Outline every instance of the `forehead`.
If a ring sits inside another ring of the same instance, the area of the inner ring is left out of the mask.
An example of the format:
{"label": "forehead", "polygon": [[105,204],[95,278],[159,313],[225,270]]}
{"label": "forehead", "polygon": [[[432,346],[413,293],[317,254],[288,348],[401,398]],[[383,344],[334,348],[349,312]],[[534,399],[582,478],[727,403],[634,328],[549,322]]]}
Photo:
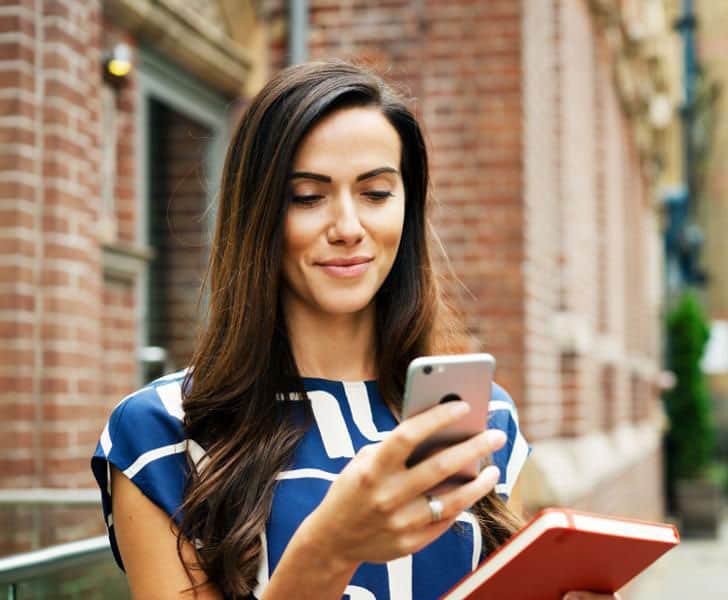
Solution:
{"label": "forehead", "polygon": [[358,107],[338,110],[328,115],[313,127],[302,140],[294,158],[294,170],[304,169],[325,174],[347,171],[351,169],[359,173],[369,169],[384,166],[400,167],[401,143],[397,131],[389,122],[379,109],[371,107]]}

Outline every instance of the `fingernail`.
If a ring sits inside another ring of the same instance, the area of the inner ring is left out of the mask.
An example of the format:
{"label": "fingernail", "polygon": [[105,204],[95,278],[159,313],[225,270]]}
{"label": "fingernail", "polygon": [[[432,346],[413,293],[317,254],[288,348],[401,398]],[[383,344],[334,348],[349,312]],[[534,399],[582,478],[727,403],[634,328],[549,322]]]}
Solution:
{"label": "fingernail", "polygon": [[450,403],[450,408],[451,414],[456,415],[464,415],[470,411],[470,405],[463,401],[458,401]]}
{"label": "fingernail", "polygon": [[571,593],[571,592],[566,594],[563,598],[563,600],[582,600],[583,596],[577,593]]}
{"label": "fingernail", "polygon": [[502,430],[496,429],[492,429],[487,431],[487,438],[489,445],[494,446],[499,446],[506,442],[506,434]]}
{"label": "fingernail", "polygon": [[483,477],[487,479],[490,483],[495,483],[499,480],[500,472],[499,468],[494,465],[488,465],[483,471]]}

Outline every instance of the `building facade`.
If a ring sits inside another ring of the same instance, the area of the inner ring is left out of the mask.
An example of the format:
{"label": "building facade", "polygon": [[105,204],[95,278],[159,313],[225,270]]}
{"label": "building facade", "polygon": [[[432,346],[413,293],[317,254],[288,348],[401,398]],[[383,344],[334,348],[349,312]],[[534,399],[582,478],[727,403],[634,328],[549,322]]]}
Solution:
{"label": "building facade", "polygon": [[[660,210],[656,192],[666,140],[651,112],[656,97],[666,93],[657,68],[671,58],[656,41],[670,29],[663,2],[580,0],[451,2],[311,0],[303,21],[292,22],[290,2],[265,1],[91,0],[84,2],[11,0],[0,7],[0,333],[0,487],[21,497],[24,490],[74,490],[69,497],[92,488],[88,460],[111,407],[153,374],[185,366],[194,338],[195,302],[205,260],[216,181],[227,136],[240,109],[271,73],[289,63],[292,40],[301,35],[309,58],[346,57],[372,65],[412,97],[430,146],[436,206],[433,219],[457,278],[446,287],[462,309],[478,346],[498,358],[498,378],[519,406],[522,427],[534,450],[523,477],[523,501],[527,512],[552,503],[649,518],[663,516],[660,443],[664,422],[659,402],[661,281]],[[32,541],[18,523],[38,516],[6,512],[15,532],[5,543],[16,549],[103,530],[96,506],[87,518],[73,521],[63,533]],[[132,71],[116,80],[103,75],[107,54],[122,43],[131,49]]]}
{"label": "building facade", "polygon": [[[51,1],[39,3],[20,0],[0,6],[0,310],[0,488],[7,494],[0,515],[3,554],[104,531],[96,507],[67,509],[66,504],[96,502],[89,471],[89,457],[111,408],[146,379],[187,361],[194,335],[195,307],[209,233],[210,204],[236,105],[258,75],[253,2],[203,2]],[[117,58],[130,60],[132,69],[125,77],[109,77],[106,65],[121,43]],[[20,503],[14,511],[8,503],[15,497]]]}
{"label": "building facade", "polygon": [[[728,121],[726,117],[728,106],[728,92],[722,84],[719,93],[707,108],[713,113],[708,116],[710,150],[704,163],[700,165],[704,178],[697,216],[704,234],[704,243],[702,251],[702,263],[706,271],[705,304],[712,323],[712,335],[709,364],[705,365],[710,374],[710,387],[719,433],[720,454],[724,460],[728,460],[728,261],[728,240],[724,233],[728,227],[728,179],[725,173],[725,161],[728,154]],[[727,44],[725,33],[728,22],[728,6],[700,0],[695,6],[697,21],[696,35],[699,57],[704,73],[700,91],[703,97],[710,93],[710,87],[717,82],[725,82],[728,78]]]}

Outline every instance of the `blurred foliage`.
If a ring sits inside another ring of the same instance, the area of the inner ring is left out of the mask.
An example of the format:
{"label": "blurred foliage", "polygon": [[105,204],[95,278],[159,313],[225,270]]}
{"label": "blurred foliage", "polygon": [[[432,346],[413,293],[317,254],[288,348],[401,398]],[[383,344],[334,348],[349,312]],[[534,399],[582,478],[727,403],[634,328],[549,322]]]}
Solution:
{"label": "blurred foliage", "polygon": [[724,462],[714,462],[707,467],[705,473],[707,479],[715,484],[723,491],[724,495],[728,496],[728,463]]}
{"label": "blurred foliage", "polygon": [[664,394],[665,405],[670,424],[667,440],[668,477],[673,484],[675,479],[705,476],[716,450],[716,432],[706,378],[700,367],[700,363],[709,335],[709,326],[701,304],[694,291],[686,291],[667,316],[667,368],[676,374],[676,386]]}

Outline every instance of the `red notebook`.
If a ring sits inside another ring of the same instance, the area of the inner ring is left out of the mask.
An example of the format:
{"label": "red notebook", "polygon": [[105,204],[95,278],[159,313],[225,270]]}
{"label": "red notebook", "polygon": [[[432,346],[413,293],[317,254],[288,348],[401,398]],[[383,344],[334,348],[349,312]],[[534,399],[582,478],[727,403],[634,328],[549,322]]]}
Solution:
{"label": "red notebook", "polygon": [[539,512],[522,529],[444,596],[442,600],[471,599],[476,600],[561,600],[566,591],[585,590],[613,594],[665,553],[679,543],[679,533],[673,525],[607,516],[559,508],[548,508]]}

